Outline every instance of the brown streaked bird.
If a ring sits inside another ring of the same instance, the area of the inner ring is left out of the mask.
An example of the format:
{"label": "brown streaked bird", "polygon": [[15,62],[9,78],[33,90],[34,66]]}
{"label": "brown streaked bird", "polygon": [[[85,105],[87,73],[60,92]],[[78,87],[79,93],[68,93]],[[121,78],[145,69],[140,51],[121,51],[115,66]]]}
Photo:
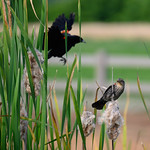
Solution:
{"label": "brown streaked bird", "polygon": [[[66,63],[66,59],[62,56],[66,53],[65,40],[65,23],[67,23],[67,52],[74,46],[78,43],[82,42],[85,43],[85,41],[80,37],[76,35],[73,35],[69,34],[69,32],[72,28],[73,22],[74,24],[75,14],[73,13],[71,13],[69,19],[66,18],[64,14],[60,15],[53,23],[51,27],[49,28],[48,33],[48,59],[50,59],[52,57],[58,57],[62,58],[60,60],[64,62],[64,64]],[[43,45],[42,49],[44,50],[44,46],[45,32],[44,34],[43,41]]]}
{"label": "brown streaked bird", "polygon": [[116,83],[115,83],[107,88],[102,97],[98,101],[93,103],[92,106],[92,107],[97,109],[99,110],[103,109],[104,106],[107,102],[113,100],[111,99],[116,100],[120,97],[124,90],[125,86],[125,81],[123,79],[119,78]]}

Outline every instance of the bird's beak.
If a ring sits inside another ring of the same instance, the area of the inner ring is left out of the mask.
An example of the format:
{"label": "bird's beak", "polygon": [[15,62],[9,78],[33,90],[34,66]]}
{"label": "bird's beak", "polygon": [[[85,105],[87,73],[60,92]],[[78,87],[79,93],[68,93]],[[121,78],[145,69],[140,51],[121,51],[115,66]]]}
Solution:
{"label": "bird's beak", "polygon": [[83,39],[82,42],[82,43],[86,43]]}

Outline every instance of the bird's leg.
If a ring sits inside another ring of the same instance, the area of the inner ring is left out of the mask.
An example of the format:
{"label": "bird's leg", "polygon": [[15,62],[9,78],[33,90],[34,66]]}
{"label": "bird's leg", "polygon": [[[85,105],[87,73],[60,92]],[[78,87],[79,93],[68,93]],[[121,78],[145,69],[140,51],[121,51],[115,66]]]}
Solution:
{"label": "bird's leg", "polygon": [[61,57],[60,61],[63,61],[64,65],[65,65],[67,61],[66,58],[62,57]]}

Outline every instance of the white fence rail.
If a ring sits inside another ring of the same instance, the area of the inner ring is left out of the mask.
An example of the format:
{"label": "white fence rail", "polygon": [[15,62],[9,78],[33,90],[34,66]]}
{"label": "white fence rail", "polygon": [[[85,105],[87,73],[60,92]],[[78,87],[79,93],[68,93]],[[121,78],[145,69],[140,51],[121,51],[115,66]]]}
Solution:
{"label": "white fence rail", "polygon": [[[94,66],[96,69],[96,78],[92,81],[85,81],[83,78],[83,86],[84,90],[87,86],[88,88],[88,90],[95,91],[96,87],[97,89],[96,80],[102,86],[107,86],[110,84],[108,83],[107,82],[107,78],[106,80],[107,73],[106,71],[107,67],[111,66],[114,67],[132,67],[136,68],[143,67],[149,67],[150,69],[150,59],[149,57],[139,56],[109,56],[105,53],[104,52],[100,52],[93,55],[82,55],[82,66],[91,65],[89,66]],[[133,92],[138,92],[138,89],[136,79],[135,82],[130,83],[130,82],[128,83],[130,87],[130,91]],[[56,89],[60,89],[58,90],[64,89],[64,85],[66,84],[64,80],[57,80],[56,83]],[[141,87],[143,92],[147,92],[150,93],[150,83],[141,83]],[[54,64],[58,64],[59,59],[53,58],[52,57],[49,61],[49,63]],[[72,64],[73,60],[74,60],[74,56],[69,56],[68,59],[68,64]],[[77,88],[76,86],[76,82],[74,81],[73,80],[72,84],[75,89]]]}

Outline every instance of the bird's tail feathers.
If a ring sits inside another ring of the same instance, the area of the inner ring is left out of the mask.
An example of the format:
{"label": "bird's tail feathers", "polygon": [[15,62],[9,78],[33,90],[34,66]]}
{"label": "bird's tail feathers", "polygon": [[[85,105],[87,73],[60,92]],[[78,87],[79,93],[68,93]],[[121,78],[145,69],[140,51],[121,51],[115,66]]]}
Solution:
{"label": "bird's tail feathers", "polygon": [[103,109],[103,108],[106,103],[106,100],[105,102],[102,98],[96,102],[95,101],[92,105],[92,107],[98,109],[99,110]]}

